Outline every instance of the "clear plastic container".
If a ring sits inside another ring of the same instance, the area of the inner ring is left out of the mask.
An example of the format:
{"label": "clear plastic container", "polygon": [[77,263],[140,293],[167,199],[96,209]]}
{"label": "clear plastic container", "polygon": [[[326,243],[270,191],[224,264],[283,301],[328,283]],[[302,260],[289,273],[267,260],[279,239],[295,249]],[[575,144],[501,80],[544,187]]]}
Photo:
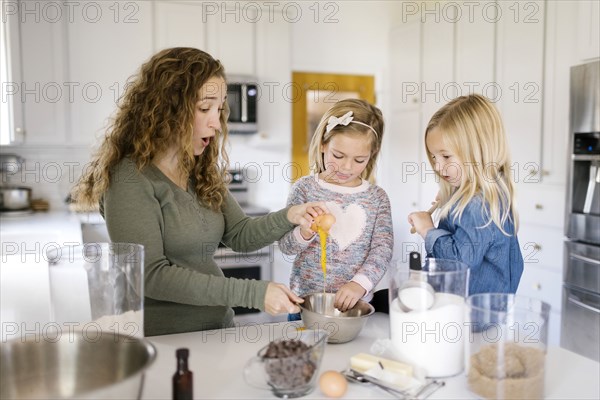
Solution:
{"label": "clear plastic container", "polygon": [[462,262],[442,259],[426,258],[421,271],[405,268],[396,268],[390,283],[390,331],[391,341],[402,361],[419,368],[425,376],[434,378],[454,376],[464,371],[465,301],[468,289],[468,266]]}
{"label": "clear plastic container", "polygon": [[92,338],[105,333],[114,333],[128,336],[143,337],[143,301],[144,249],[142,245],[127,243],[89,243],[82,245],[55,249],[48,253],[50,282],[51,311],[54,328],[66,333],[73,330],[83,330]]}
{"label": "clear plastic container", "polygon": [[492,399],[540,399],[544,397],[545,361],[547,345],[550,306],[540,300],[503,293],[484,293],[470,296],[467,300],[467,322],[470,328],[466,373],[469,389],[480,397]]}

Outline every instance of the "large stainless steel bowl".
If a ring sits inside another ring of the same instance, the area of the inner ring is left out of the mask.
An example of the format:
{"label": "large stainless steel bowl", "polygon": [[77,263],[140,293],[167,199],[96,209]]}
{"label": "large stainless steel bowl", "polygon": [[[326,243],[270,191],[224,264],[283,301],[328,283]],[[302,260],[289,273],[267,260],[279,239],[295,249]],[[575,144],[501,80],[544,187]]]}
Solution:
{"label": "large stainless steel bowl", "polygon": [[304,303],[300,304],[302,319],[306,327],[312,329],[321,329],[326,330],[329,334],[328,343],[344,343],[353,340],[361,331],[369,316],[375,312],[374,307],[370,304],[364,301],[360,300],[352,309],[342,312],[334,307],[335,293],[314,293],[304,297]]}
{"label": "large stainless steel bowl", "polygon": [[74,398],[97,399],[137,399],[141,397],[144,371],[151,365],[156,356],[155,347],[145,339],[128,337],[104,331],[98,339],[96,330],[90,329],[87,334],[75,332],[66,332],[46,338],[38,336],[26,341],[19,339],[11,340],[0,344],[0,399],[63,399]]}

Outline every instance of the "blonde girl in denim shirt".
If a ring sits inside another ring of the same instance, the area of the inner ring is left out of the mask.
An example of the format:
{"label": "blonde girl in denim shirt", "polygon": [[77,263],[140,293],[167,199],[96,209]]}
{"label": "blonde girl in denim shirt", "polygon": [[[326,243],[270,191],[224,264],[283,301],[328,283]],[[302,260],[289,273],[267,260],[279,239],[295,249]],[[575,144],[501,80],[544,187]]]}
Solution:
{"label": "blonde girl in denim shirt", "polygon": [[475,94],[454,99],[437,111],[431,119],[426,129],[425,140],[429,160],[440,179],[440,189],[438,197],[439,223],[437,229],[429,212],[414,212],[408,215],[408,221],[425,241],[425,248],[429,257],[458,260],[468,264],[470,268],[469,293],[496,292],[516,292],[523,269],[523,260],[517,236],[518,218],[514,205],[514,187],[510,177],[511,160],[502,122],[498,111],[488,99],[480,95]]}

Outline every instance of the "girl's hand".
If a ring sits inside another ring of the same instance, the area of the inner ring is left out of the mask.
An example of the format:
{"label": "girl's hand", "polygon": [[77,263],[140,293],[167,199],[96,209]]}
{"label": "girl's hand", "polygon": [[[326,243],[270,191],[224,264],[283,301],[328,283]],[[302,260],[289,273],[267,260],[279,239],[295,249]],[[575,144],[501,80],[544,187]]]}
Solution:
{"label": "girl's hand", "polygon": [[296,295],[286,286],[280,283],[270,282],[267,287],[265,298],[265,311],[271,315],[275,315],[285,313],[296,313],[300,312],[300,308],[297,305],[297,303],[302,303],[304,300]]}
{"label": "girl's hand", "polygon": [[301,228],[305,233],[310,232],[314,235],[314,231],[311,228],[311,224],[313,223],[315,218],[319,215],[330,213],[324,202],[311,202],[293,206],[289,208],[287,215],[289,222],[296,225],[300,225]]}
{"label": "girl's hand", "polygon": [[314,230],[306,230],[302,228],[300,228],[300,233],[303,238],[307,241],[312,239],[313,238],[315,234]]}
{"label": "girl's hand", "polygon": [[410,225],[414,227],[417,233],[424,239],[428,231],[434,227],[433,221],[430,213],[426,211],[416,211],[418,212],[413,212],[408,215],[408,221]]}
{"label": "girl's hand", "polygon": [[344,312],[350,309],[355,306],[359,299],[360,299],[366,294],[366,290],[362,286],[355,282],[351,281],[341,287],[335,295],[334,306],[341,311]]}

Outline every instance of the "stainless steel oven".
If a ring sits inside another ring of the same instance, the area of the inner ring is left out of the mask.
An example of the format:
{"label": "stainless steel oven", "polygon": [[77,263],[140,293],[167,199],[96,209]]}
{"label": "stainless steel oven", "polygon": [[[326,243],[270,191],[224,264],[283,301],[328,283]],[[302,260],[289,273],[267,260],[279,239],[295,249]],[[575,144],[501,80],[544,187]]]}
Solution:
{"label": "stainless steel oven", "polygon": [[569,157],[565,225],[566,236],[564,258],[563,303],[561,321],[561,346],[600,362],[600,61],[571,68],[570,100],[571,104],[570,118]]}
{"label": "stainless steel oven", "polygon": [[[215,253],[214,259],[227,277],[231,277],[242,279],[270,280],[271,276],[273,252],[273,245],[267,246],[259,250],[251,252],[235,252],[221,244]],[[246,214],[253,217],[267,214],[270,210],[252,204],[248,202],[250,185],[247,180],[245,171],[242,169],[229,171],[231,178],[229,185],[229,190],[236,199]],[[244,314],[259,313],[260,310],[237,307],[233,309],[237,315]]]}

